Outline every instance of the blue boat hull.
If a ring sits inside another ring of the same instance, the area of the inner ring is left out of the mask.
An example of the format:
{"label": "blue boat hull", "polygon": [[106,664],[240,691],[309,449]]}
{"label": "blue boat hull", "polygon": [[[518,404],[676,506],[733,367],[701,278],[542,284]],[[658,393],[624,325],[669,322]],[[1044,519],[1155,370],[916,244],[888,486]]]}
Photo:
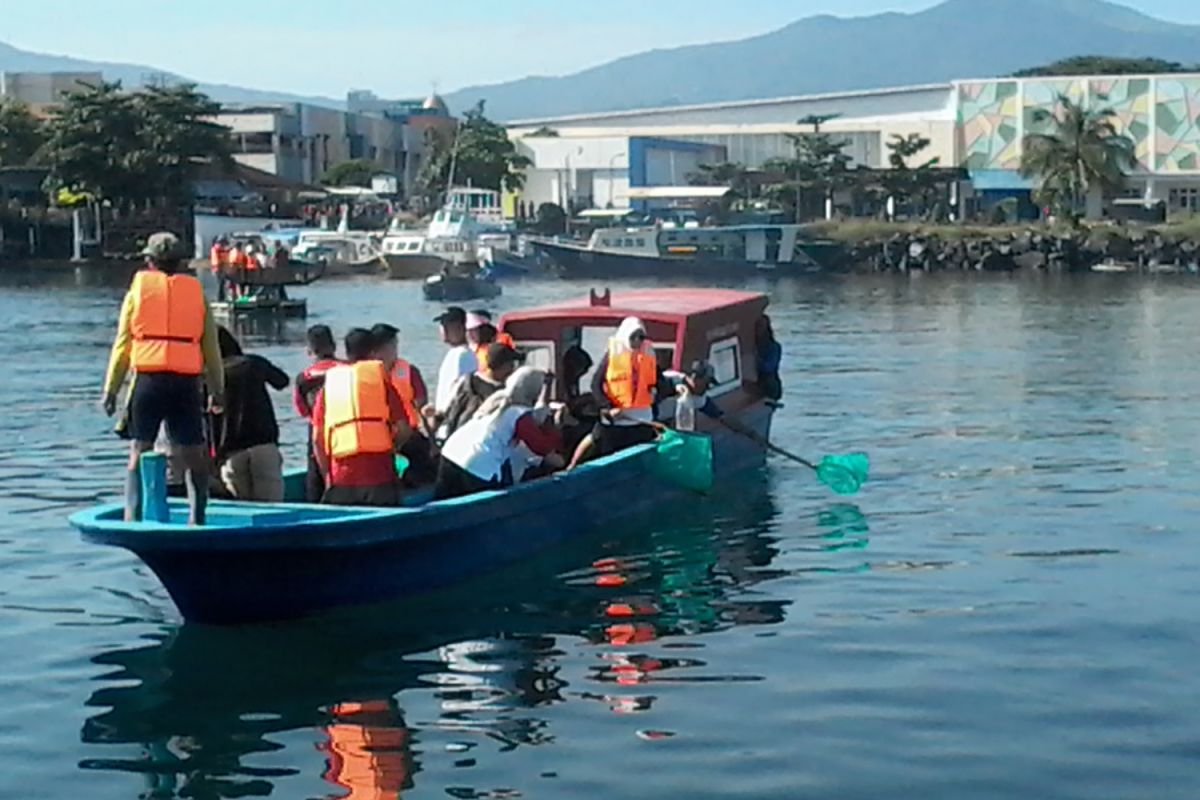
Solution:
{"label": "blue boat hull", "polygon": [[[638,447],[561,474],[500,491],[408,509],[344,509],[287,504],[213,503],[205,528],[189,528],[181,523],[186,510],[173,505],[173,525],[120,522],[120,506],[102,506],[71,518],[89,541],[130,549],[154,571],[187,621],[218,624],[239,624],[311,616],[334,608],[403,598],[448,586],[526,558],[545,548],[644,515],[683,491],[654,474],[655,447]],[[765,453],[758,445],[723,429],[713,430],[715,471],[718,477],[761,465]],[[759,402],[739,415],[742,422],[767,437],[773,409]]]}

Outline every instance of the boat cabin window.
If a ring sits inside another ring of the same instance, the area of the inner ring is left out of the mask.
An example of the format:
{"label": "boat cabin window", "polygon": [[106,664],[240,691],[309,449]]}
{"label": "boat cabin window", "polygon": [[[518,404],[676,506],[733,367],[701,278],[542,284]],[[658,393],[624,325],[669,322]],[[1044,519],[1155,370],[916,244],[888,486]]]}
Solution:
{"label": "boat cabin window", "polygon": [[708,392],[712,395],[720,395],[737,389],[741,384],[741,371],[740,344],[736,336],[714,342],[710,347],[708,360],[714,371],[713,388]]}
{"label": "boat cabin window", "polygon": [[526,357],[524,365],[548,372],[559,373],[560,369],[556,362],[554,342],[536,341],[522,341],[517,343],[516,349]]}

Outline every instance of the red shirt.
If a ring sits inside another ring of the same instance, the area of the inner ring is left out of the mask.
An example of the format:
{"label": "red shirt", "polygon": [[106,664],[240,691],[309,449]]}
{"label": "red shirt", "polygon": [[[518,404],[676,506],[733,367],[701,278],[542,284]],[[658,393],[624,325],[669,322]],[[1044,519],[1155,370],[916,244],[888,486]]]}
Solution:
{"label": "red shirt", "polygon": [[522,442],[535,454],[539,456],[545,456],[562,448],[563,444],[562,436],[557,429],[540,427],[531,414],[524,414],[517,422],[515,429],[515,438]]}
{"label": "red shirt", "polygon": [[342,363],[336,359],[322,359],[312,364],[297,376],[294,384],[293,403],[298,415],[306,419],[311,418],[313,402],[324,384],[325,374],[329,369]]}
{"label": "red shirt", "polygon": [[[397,480],[393,453],[367,454],[331,459],[327,479],[328,486],[363,487],[390,485]],[[324,393],[322,388],[317,394],[311,416],[314,433],[314,448],[324,451],[324,437],[318,433],[324,430]],[[403,401],[391,385],[387,383],[386,388],[390,423],[397,424],[405,422],[406,418]]]}

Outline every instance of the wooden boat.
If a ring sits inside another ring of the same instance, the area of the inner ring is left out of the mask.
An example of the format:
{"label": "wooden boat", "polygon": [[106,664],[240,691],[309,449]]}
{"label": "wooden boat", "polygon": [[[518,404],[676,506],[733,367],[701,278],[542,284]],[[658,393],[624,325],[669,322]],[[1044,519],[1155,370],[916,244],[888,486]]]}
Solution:
{"label": "wooden boat", "polygon": [[587,243],[537,239],[531,240],[532,246],[555,266],[564,277],[662,276],[669,277],[749,275],[793,275],[819,271],[833,266],[841,256],[842,248],[832,241],[813,238],[803,226],[777,224],[715,227],[663,227],[603,228],[595,230]]}
{"label": "wooden boat", "polygon": [[[621,526],[688,492],[660,476],[655,445],[642,445],[584,465],[575,470],[492,492],[402,508],[374,509],[279,503],[214,502],[205,527],[188,528],[183,503],[172,503],[169,523],[123,522],[121,505],[104,505],[78,513],[70,520],[90,542],[130,549],[156,573],[187,621],[232,624],[308,616],[339,607],[409,597],[463,581],[524,559],[544,548],[607,526]],[[680,368],[699,358],[709,359],[717,375],[712,392],[728,415],[766,438],[774,409],[755,391],[754,327],[768,305],[766,296],[727,290],[639,290],[506,314],[499,323],[512,336],[531,365],[553,369],[572,345],[595,350],[627,315],[642,318],[662,365]],[[764,449],[701,416],[698,429],[712,437],[715,472],[719,479],[763,463]],[[674,401],[668,399],[659,409],[669,419]]]}

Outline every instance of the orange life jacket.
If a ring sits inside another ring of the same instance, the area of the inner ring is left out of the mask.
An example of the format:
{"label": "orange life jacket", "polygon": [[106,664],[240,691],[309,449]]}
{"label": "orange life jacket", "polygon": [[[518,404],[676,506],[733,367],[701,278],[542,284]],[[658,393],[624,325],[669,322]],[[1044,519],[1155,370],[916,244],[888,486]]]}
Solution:
{"label": "orange life jacket", "polygon": [[[489,367],[487,352],[490,344],[481,344],[474,345],[474,352],[476,356],[478,364],[478,371],[482,373],[487,371]],[[499,331],[496,335],[493,343],[499,344],[503,344],[515,350],[515,342],[509,334]]]}
{"label": "orange life jacket", "polygon": [[220,271],[227,261],[229,253],[227,249],[218,244],[214,244],[210,251],[210,264],[211,270],[215,273]]}
{"label": "orange life jacket", "polygon": [[136,274],[130,290],[133,300],[133,312],[129,331],[132,337],[131,364],[136,372],[147,373],[166,372],[187,375],[199,375],[203,368],[202,340],[205,324],[206,304],[200,282],[192,275],[171,275],[155,270],[142,270]]}
{"label": "orange life jacket", "polygon": [[386,390],[388,378],[382,362],[371,360],[331,368],[325,375],[324,396],[325,408],[323,434],[326,453],[333,458],[344,458],[355,455],[388,453],[394,450],[394,432],[390,416]]}
{"label": "orange life jacket", "polygon": [[398,358],[393,366],[391,374],[391,381],[402,401],[409,426],[415,431],[420,429],[420,415],[416,405],[416,394],[412,376],[413,370],[411,364],[403,359]]}
{"label": "orange life jacket", "polygon": [[604,389],[606,396],[616,409],[650,408],[653,403],[653,390],[657,382],[657,363],[652,345],[647,341],[639,352],[623,348],[619,351],[616,343],[610,343]]}

